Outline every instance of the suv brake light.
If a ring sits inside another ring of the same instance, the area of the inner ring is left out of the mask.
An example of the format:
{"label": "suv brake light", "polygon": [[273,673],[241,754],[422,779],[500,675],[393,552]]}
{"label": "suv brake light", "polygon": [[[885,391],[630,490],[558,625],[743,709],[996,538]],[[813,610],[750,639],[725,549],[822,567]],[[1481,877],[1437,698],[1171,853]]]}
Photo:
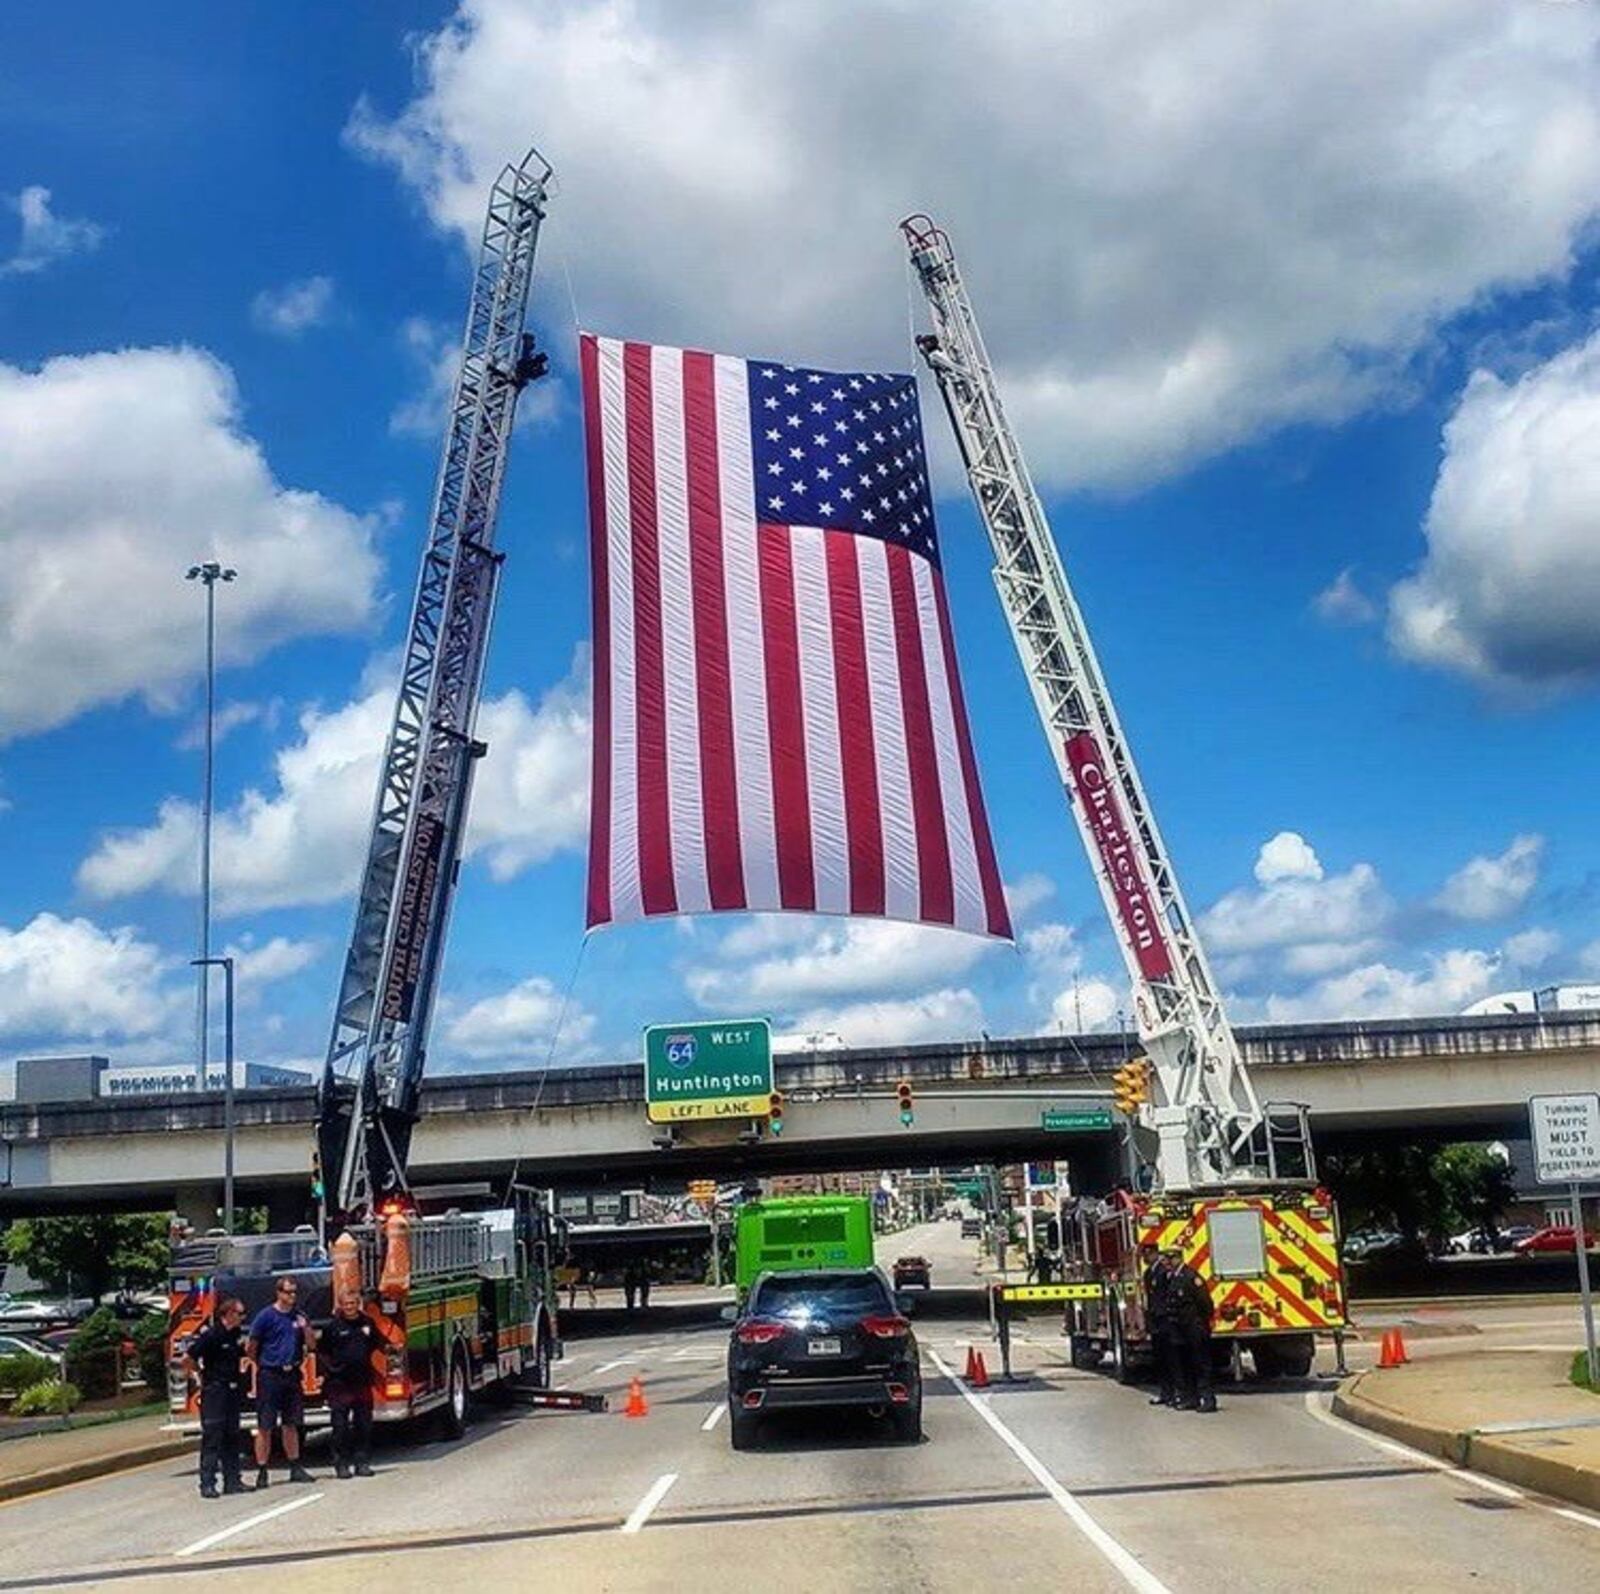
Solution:
{"label": "suv brake light", "polygon": [[748,1345],[768,1344],[782,1337],[786,1330],[783,1324],[774,1322],[750,1321],[739,1325],[736,1331],[736,1336],[740,1343]]}
{"label": "suv brake light", "polygon": [[910,1327],[909,1321],[904,1317],[896,1315],[875,1314],[866,1316],[861,1319],[861,1327],[866,1333],[879,1338],[903,1338],[908,1335]]}

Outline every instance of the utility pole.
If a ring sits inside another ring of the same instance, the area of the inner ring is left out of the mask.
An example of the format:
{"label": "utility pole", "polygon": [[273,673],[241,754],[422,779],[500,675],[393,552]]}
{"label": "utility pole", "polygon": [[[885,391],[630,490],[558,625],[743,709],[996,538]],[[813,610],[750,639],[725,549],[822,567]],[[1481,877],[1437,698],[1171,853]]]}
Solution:
{"label": "utility pole", "polygon": [[224,1180],[223,1225],[225,1233],[232,1235],[234,1231],[235,1137],[234,1093],[235,1089],[234,959],[229,956],[193,960],[199,970],[202,986],[208,981],[211,967],[221,966],[224,971],[225,982],[224,1049],[225,1053],[223,1094],[224,1114]]}
{"label": "utility pole", "polygon": [[[185,579],[202,581],[206,597],[206,680],[200,852],[200,909],[198,957],[194,960],[198,968],[196,1026],[199,1088],[203,1091],[207,1088],[209,1045],[209,1017],[208,1008],[210,953],[210,910],[211,838],[213,799],[215,697],[215,583],[234,581],[238,572],[213,560],[190,566]],[[231,1074],[227,1086],[231,1092]]]}

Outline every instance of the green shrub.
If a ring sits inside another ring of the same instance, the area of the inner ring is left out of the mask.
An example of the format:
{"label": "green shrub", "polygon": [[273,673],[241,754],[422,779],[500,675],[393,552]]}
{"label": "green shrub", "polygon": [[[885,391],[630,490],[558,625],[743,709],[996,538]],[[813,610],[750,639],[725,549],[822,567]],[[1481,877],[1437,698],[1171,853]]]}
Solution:
{"label": "green shrub", "polygon": [[95,1399],[110,1398],[119,1394],[120,1348],[127,1335],[125,1327],[108,1308],[100,1307],[84,1320],[68,1345],[65,1354],[65,1374],[82,1388],[84,1397]]}
{"label": "green shrub", "polygon": [[26,1388],[18,1397],[12,1408],[13,1416],[64,1415],[71,1412],[79,1403],[82,1397],[80,1391],[74,1384],[57,1379],[52,1379]]}
{"label": "green shrub", "polygon": [[146,1385],[152,1392],[164,1397],[167,1392],[167,1343],[169,1324],[167,1314],[158,1312],[146,1316],[133,1326],[131,1337],[138,1349],[140,1371]]}
{"label": "green shrub", "polygon": [[1570,1381],[1578,1387],[1600,1393],[1589,1381],[1587,1352],[1580,1350],[1574,1354],[1570,1369]]}
{"label": "green shrub", "polygon": [[17,1354],[0,1357],[0,1392],[20,1392],[40,1383],[53,1379],[56,1375],[54,1364],[48,1358],[26,1354]]}

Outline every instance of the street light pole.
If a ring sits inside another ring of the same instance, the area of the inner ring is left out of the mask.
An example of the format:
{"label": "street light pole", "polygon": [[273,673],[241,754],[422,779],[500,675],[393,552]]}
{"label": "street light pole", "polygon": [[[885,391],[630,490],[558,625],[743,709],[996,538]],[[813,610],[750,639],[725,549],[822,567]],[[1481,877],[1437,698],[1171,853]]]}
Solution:
{"label": "street light pole", "polygon": [[234,959],[230,956],[192,960],[199,968],[202,986],[209,982],[210,968],[220,966],[224,972],[224,1026],[225,1068],[223,1090],[224,1120],[224,1181],[223,1226],[226,1234],[234,1233],[235,1131],[234,1098],[235,1044]]}
{"label": "street light pole", "polygon": [[200,967],[197,995],[196,1030],[198,1063],[197,1074],[200,1090],[206,1090],[209,1050],[209,1016],[208,1005],[210,952],[211,840],[213,792],[215,696],[215,586],[218,581],[232,582],[238,573],[214,560],[190,566],[185,579],[202,581],[206,596],[206,678],[200,857],[200,915],[198,956],[195,961]]}

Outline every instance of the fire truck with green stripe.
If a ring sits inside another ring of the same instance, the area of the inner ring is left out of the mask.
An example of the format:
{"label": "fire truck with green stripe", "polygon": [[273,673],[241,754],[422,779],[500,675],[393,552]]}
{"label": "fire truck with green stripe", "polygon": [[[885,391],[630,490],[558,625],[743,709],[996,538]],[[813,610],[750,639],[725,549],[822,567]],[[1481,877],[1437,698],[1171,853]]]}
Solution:
{"label": "fire truck with green stripe", "polygon": [[[535,251],[552,172],[535,150],[502,172],[490,195],[464,340],[348,946],[321,1083],[310,1200],[317,1221],[290,1232],[260,1235],[216,1233],[178,1242],[172,1259],[171,1406],[181,1424],[196,1418],[180,1355],[222,1292],[240,1295],[251,1314],[270,1297],[272,1278],[290,1272],[300,1281],[300,1308],[314,1324],[332,1315],[335,1284],[357,1288],[384,1341],[375,1379],[377,1419],[391,1421],[439,1411],[446,1428],[459,1432],[471,1393],[502,1388],[526,1373],[544,1390],[560,1344],[555,1312],[551,1219],[538,1194],[512,1186],[496,1211],[424,1215],[409,1178],[410,1150],[476,765],[489,749],[474,735],[486,654],[503,560],[493,544],[518,396],[547,366],[525,329]],[[302,1370],[313,1414],[318,1410],[315,1357]]]}

